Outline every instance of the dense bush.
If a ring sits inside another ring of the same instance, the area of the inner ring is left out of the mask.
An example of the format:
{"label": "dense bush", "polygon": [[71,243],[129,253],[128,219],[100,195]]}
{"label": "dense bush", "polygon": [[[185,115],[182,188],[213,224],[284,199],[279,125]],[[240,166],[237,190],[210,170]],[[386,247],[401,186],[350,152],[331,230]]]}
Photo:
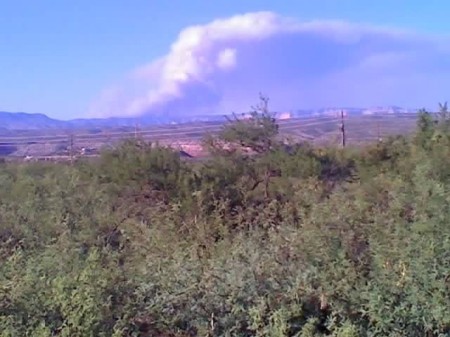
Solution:
{"label": "dense bush", "polygon": [[79,162],[73,166],[62,164],[2,164],[0,169],[0,336],[368,336],[450,336],[450,147],[449,118],[444,105],[438,121],[424,111],[419,120],[417,133],[413,138],[397,137],[360,149],[315,148],[307,144],[282,144],[277,139],[278,129],[264,102],[249,120],[233,120],[220,134],[207,140],[212,156],[204,162],[190,163],[181,161],[176,151],[140,141],[128,141],[116,149],[104,152],[98,162]]}

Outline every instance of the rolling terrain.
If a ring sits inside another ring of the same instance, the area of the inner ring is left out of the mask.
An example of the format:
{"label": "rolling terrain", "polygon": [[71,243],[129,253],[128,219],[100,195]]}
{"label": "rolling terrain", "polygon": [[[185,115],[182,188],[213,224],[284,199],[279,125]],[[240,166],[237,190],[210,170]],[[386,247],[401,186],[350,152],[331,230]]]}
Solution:
{"label": "rolling terrain", "polygon": [[[40,128],[33,130],[10,130],[0,133],[0,155],[9,159],[51,157],[70,157],[88,155],[95,156],[104,147],[113,146],[122,140],[130,138],[139,138],[149,142],[154,142],[178,148],[195,157],[204,156],[201,141],[207,133],[214,133],[220,130],[225,120],[223,119],[214,121],[200,121],[188,123],[134,126],[79,128]],[[359,145],[392,135],[409,133],[415,129],[417,113],[378,113],[376,114],[348,114],[344,119],[348,146]],[[341,144],[341,119],[335,115],[322,114],[318,116],[285,118],[277,120],[280,127],[280,137],[286,140],[295,141],[307,141],[317,144]]]}

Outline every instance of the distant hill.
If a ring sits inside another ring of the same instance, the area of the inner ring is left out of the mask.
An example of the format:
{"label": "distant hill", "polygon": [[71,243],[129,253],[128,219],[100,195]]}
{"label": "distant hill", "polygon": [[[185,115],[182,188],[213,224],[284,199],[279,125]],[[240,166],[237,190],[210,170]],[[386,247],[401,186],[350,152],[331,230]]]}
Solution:
{"label": "distant hill", "polygon": [[40,114],[20,112],[0,112],[0,132],[5,132],[15,130],[31,130],[54,129],[83,129],[128,127],[162,124],[181,123],[203,121],[214,121],[223,120],[223,116],[181,116],[176,118],[172,118],[165,116],[147,116],[136,118],[116,117],[106,118],[76,119],[65,121],[51,118],[44,114]]}
{"label": "distant hill", "polygon": [[[141,126],[163,124],[173,124],[193,122],[214,122],[223,120],[225,116],[219,115],[181,116],[174,117],[166,116],[147,116],[136,118],[124,118],[116,117],[108,118],[76,119],[64,121],[51,118],[44,114],[19,112],[0,112],[0,132],[4,133],[9,131],[18,130],[72,129],[81,129],[129,127],[137,125]],[[277,118],[284,119],[303,117],[326,116],[339,116],[342,110],[348,115],[365,115],[413,113],[418,111],[394,106],[387,107],[365,108],[327,108],[319,109],[299,110],[291,112],[283,112],[277,113]]]}
{"label": "distant hill", "polygon": [[59,120],[53,119],[43,114],[36,114],[20,112],[15,113],[7,112],[0,112],[0,128],[8,130],[27,130],[49,128],[60,128],[64,126],[64,122]]}

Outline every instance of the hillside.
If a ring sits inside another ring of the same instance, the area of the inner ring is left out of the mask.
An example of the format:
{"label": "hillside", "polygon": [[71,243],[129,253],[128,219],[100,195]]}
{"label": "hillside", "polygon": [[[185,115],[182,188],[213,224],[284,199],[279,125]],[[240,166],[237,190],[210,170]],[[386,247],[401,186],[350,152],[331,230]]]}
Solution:
{"label": "hillside", "polygon": [[[129,138],[138,138],[150,142],[157,142],[184,150],[194,156],[203,156],[201,141],[209,133],[214,134],[221,130],[225,122],[223,118],[217,121],[148,125],[113,127],[80,127],[71,129],[45,128],[30,130],[7,130],[0,133],[0,154],[14,158],[22,158],[26,156],[66,156],[71,153],[76,155],[86,150],[97,152],[102,148],[116,144],[120,141]],[[351,114],[345,117],[347,144],[351,146],[358,146],[365,143],[372,142],[397,134],[408,134],[414,131],[417,117],[415,113],[401,114],[380,114]],[[342,136],[340,129],[342,118],[328,115],[298,118],[279,119],[280,138],[292,141],[306,141],[316,144],[329,144],[340,145]]]}
{"label": "hillside", "polygon": [[[223,121],[225,116],[219,115],[205,115],[195,116],[190,115],[168,116],[154,116],[150,115],[141,117],[129,118],[114,117],[101,119],[102,118],[94,118],[74,119],[65,121],[51,118],[44,114],[40,114],[20,112],[0,112],[0,132],[19,130],[40,130],[63,129],[71,130],[76,129],[99,128],[136,127],[136,125],[145,126],[178,123],[212,122]],[[291,112],[280,112],[276,114],[282,119],[312,117],[329,116],[333,117],[340,116],[341,110],[348,116],[352,116],[386,114],[402,114],[415,113],[416,110],[407,109],[396,107],[362,108],[336,108],[311,109],[307,110],[298,110]]]}
{"label": "hillside", "polygon": [[27,129],[36,130],[43,129],[60,128],[66,124],[62,121],[50,118],[44,114],[36,114],[20,112],[15,113],[7,112],[0,112],[0,125],[2,129],[7,130],[23,130]]}

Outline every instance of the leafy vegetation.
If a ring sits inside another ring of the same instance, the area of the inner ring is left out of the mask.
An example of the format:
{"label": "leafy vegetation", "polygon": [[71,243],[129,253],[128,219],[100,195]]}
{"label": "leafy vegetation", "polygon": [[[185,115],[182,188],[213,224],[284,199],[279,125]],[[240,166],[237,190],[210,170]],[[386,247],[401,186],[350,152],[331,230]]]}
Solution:
{"label": "leafy vegetation", "polygon": [[450,336],[450,118],[445,104],[437,120],[427,112],[422,112],[415,135],[410,138],[399,136],[367,147],[339,149],[313,147],[307,144],[286,144],[278,140],[278,128],[264,99],[247,120],[231,120],[216,137],[205,139],[212,156],[204,162],[185,162],[171,149],[134,140],[106,152],[95,162],[79,162],[73,165],[32,163],[0,165],[0,336],[275,336],[353,336]]}

